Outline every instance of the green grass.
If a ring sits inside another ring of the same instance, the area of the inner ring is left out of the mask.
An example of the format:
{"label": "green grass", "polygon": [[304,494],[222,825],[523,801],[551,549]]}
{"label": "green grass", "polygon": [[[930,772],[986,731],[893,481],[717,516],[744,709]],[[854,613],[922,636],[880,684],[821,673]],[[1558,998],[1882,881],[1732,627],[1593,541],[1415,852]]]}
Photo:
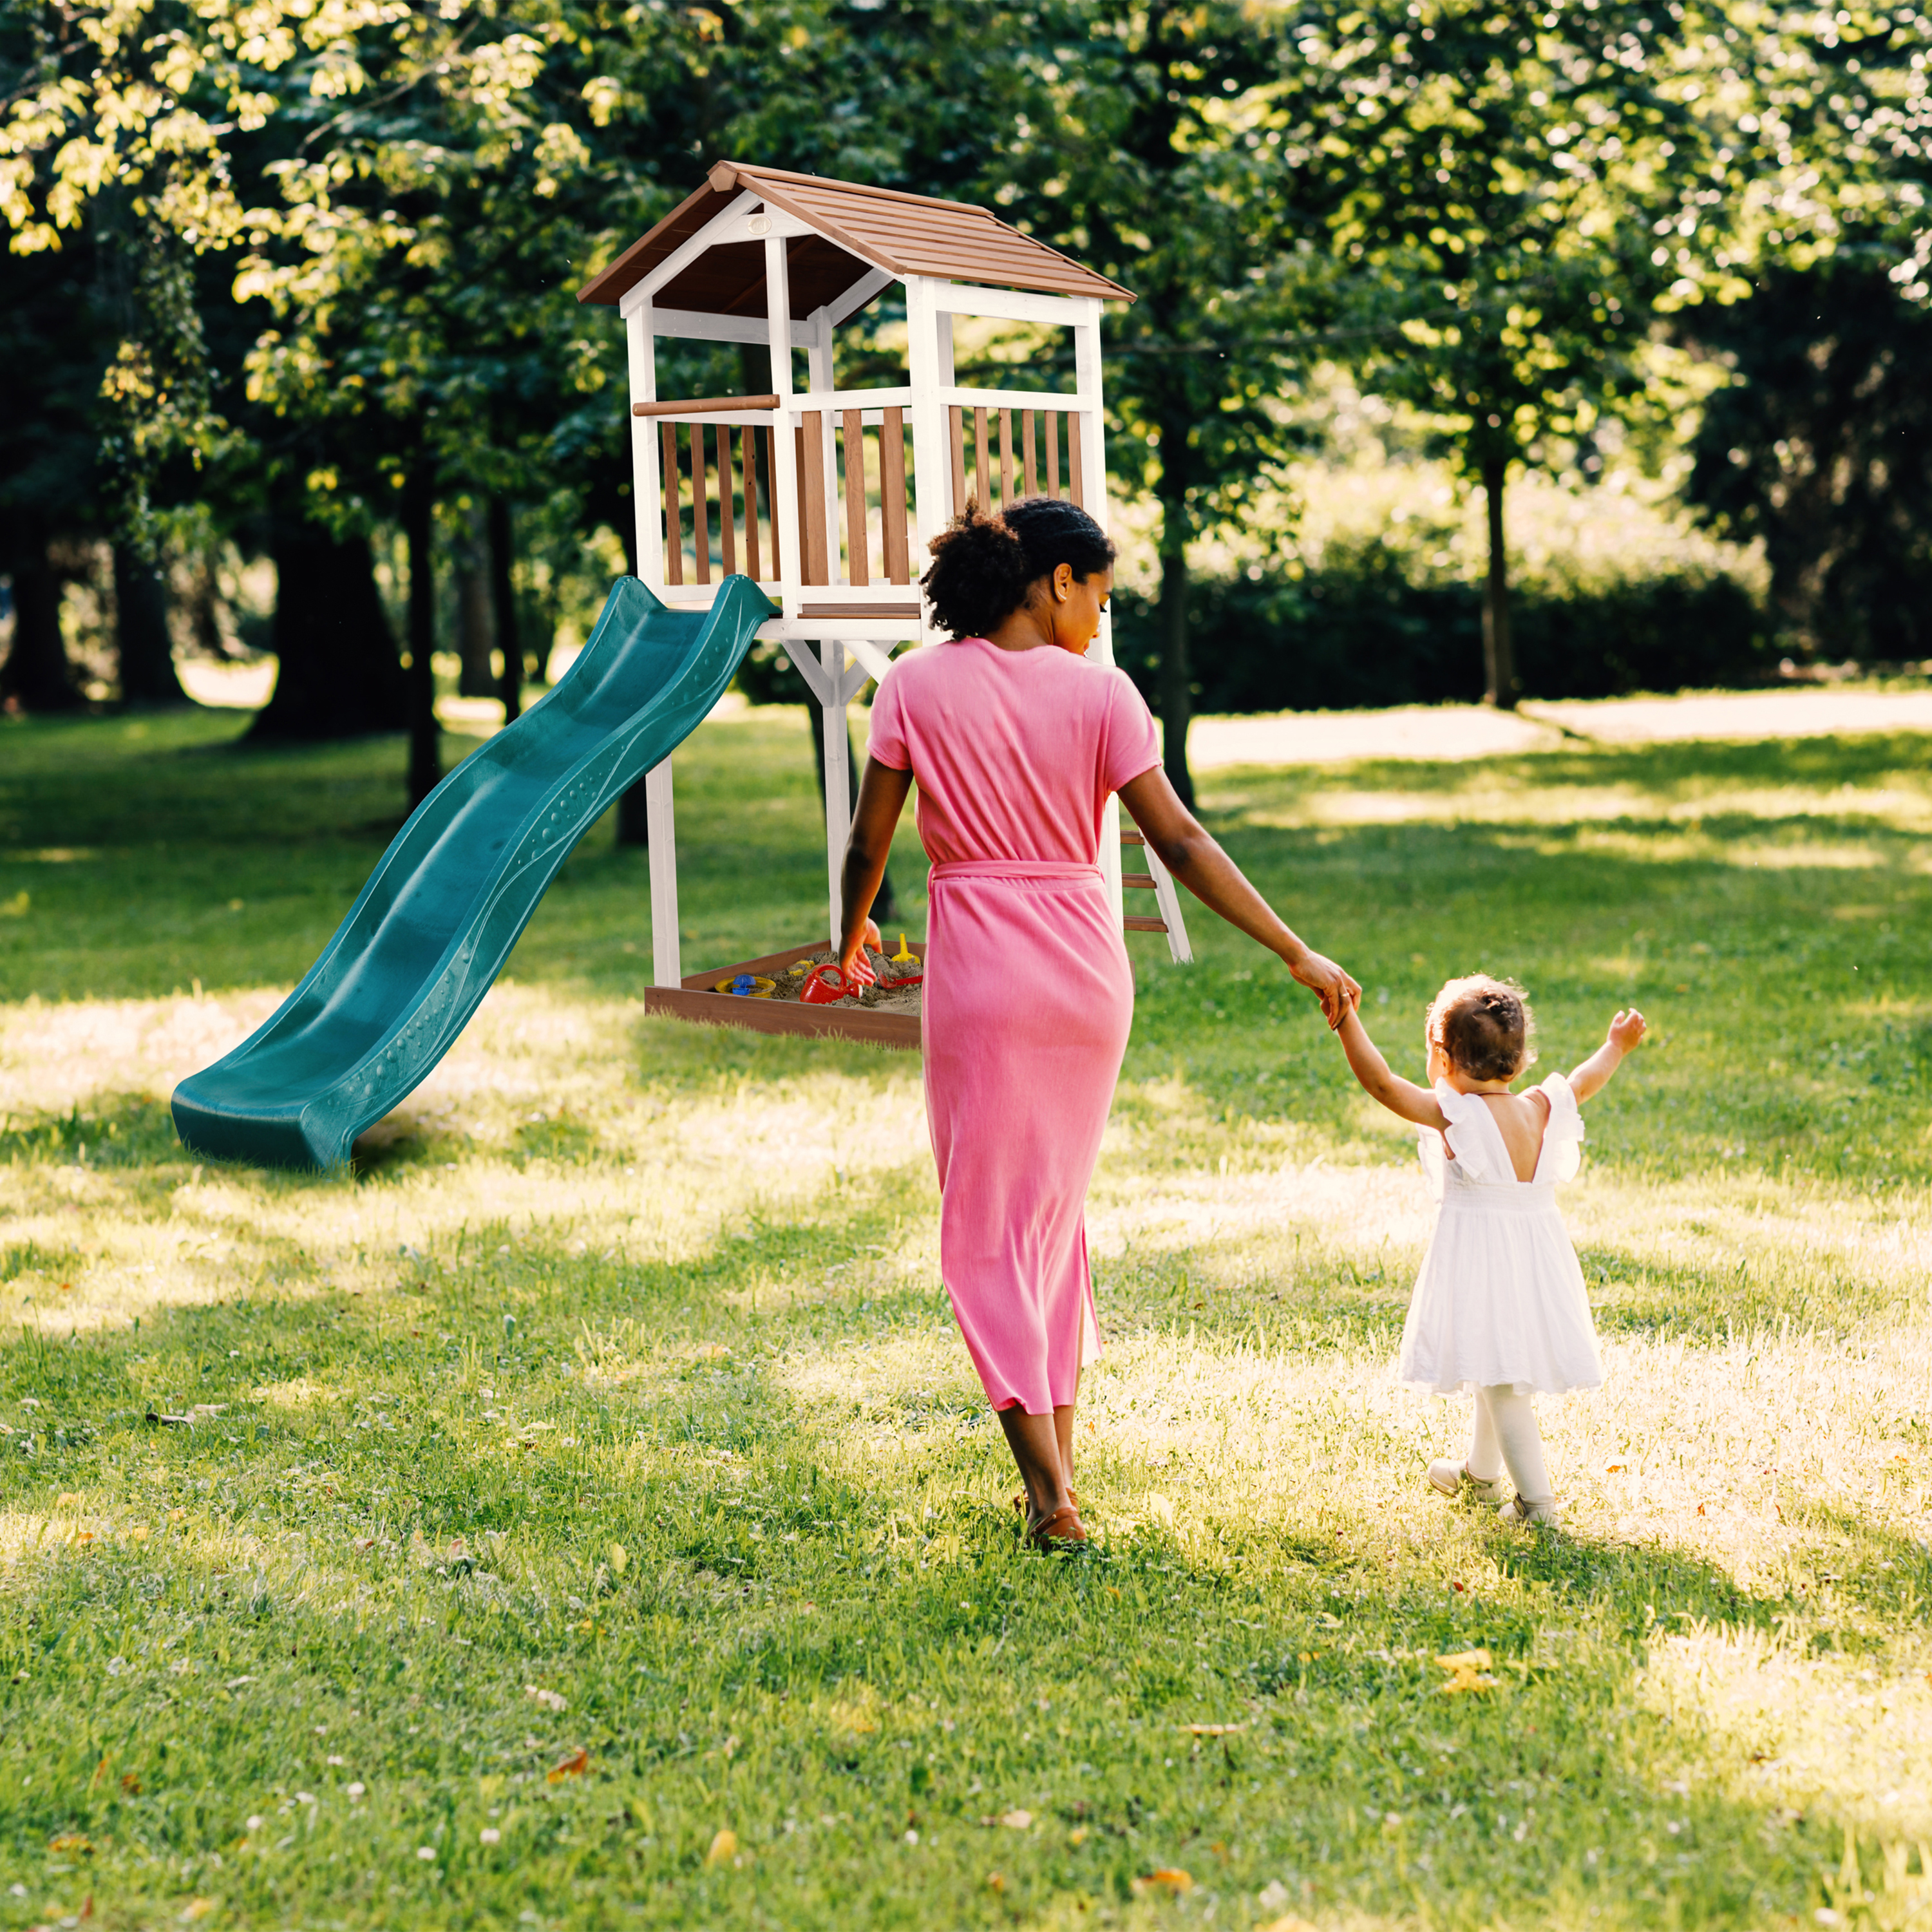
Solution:
{"label": "green grass", "polygon": [[[1932,1102],[1932,760],[1922,737],[1568,751],[1486,762],[1216,774],[1204,802],[1216,831],[1293,922],[1364,979],[1372,1030],[1412,1072],[1424,1000],[1452,972],[1514,972],[1537,1004],[1546,1066],[1580,1058],[1616,1004],[1641,1002],[1657,1034],[1589,1112],[1588,1163],[1568,1207],[1598,1304],[1610,1379],[1601,1396],[1544,1406],[1568,1533],[1534,1538],[1436,1504],[1418,1479],[1464,1418],[1394,1388],[1388,1368],[1428,1218],[1408,1142],[1363,1102],[1310,1007],[1264,957],[1197,914],[1191,972],[1135,941],[1140,1010],[1092,1211],[1106,1355],[1084,1392],[1081,1486],[1100,1539],[1088,1560],[1048,1561],[1015,1547],[1010,1468],[944,1308],[915,1057],[690,1029],[642,1017],[647,867],[598,829],[572,860],[458,1049],[342,1176],[308,1179],[194,1163],[172,1140],[167,1084],[234,1040],[309,963],[400,820],[400,748],[392,741],[272,756],[230,748],[235,719],[0,724],[0,1924],[281,1926],[1903,1926],[1931,1915],[1932,1709],[1926,1293]],[[678,765],[684,956],[694,969],[814,936],[824,892],[808,740],[796,713],[707,726]],[[1448,1696],[1439,1656],[1479,1646],[1493,1684]],[[908,833],[894,867],[917,932],[919,863]]]}

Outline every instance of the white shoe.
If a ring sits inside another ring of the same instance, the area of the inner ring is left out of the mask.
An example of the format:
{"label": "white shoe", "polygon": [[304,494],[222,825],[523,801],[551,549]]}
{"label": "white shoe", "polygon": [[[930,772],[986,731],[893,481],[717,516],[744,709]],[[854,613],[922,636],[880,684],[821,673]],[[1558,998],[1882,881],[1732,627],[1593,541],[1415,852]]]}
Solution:
{"label": "white shoe", "polygon": [[1532,1504],[1518,1493],[1502,1505],[1498,1513],[1504,1522],[1555,1528],[1560,1525],[1560,1513],[1553,1498]]}
{"label": "white shoe", "polygon": [[1459,1498],[1466,1490],[1473,1500],[1494,1508],[1504,1503],[1508,1487],[1503,1477],[1486,1480],[1471,1478],[1463,1462],[1438,1459],[1430,1464],[1427,1474],[1430,1484],[1441,1493],[1452,1498]]}

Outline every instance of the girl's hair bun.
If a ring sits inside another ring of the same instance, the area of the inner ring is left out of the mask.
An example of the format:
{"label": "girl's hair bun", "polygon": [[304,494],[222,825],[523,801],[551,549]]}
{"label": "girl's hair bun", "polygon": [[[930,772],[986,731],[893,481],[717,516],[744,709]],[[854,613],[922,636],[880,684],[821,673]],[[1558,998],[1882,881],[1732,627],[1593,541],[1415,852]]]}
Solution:
{"label": "girl's hair bun", "polygon": [[1440,1047],[1453,1067],[1469,1079],[1511,1081],[1534,1062],[1534,1019],[1522,988],[1516,982],[1479,974],[1450,981],[1442,989],[1430,1008],[1426,1032],[1430,1045]]}
{"label": "girl's hair bun", "polygon": [[1070,501],[1034,496],[1011,504],[999,515],[988,516],[974,500],[928,546],[933,560],[922,580],[938,625],[956,638],[986,635],[1028,602],[1033,586],[1064,562],[1082,581],[1114,562],[1115,548],[1090,515]]}

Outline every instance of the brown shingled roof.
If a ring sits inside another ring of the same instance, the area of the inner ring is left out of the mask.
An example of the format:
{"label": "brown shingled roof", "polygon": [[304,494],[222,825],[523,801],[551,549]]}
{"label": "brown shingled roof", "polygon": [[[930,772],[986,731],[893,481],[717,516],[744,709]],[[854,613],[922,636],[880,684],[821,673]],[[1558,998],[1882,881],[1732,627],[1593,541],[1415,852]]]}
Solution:
{"label": "brown shingled roof", "polygon": [[[614,304],[745,190],[757,194],[767,207],[806,221],[817,232],[788,241],[794,312],[801,316],[832,303],[874,268],[1002,288],[1132,301],[1129,291],[974,206],[736,163],[719,162],[710,170],[706,183],[579,292],[580,302]],[[713,246],[658,293],[657,302],[667,308],[761,318],[766,314],[763,244],[734,242]]]}

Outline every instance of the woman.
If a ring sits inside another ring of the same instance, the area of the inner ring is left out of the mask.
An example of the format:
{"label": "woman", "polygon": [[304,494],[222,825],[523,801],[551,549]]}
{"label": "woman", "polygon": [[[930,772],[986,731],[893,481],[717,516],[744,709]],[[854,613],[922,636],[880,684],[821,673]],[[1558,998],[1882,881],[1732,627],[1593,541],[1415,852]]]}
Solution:
{"label": "woman", "polygon": [[1132,973],[1096,860],[1105,803],[1115,791],[1166,866],[1208,906],[1276,953],[1338,1025],[1360,988],[1342,969],[1302,944],[1181,804],[1161,769],[1152,717],[1124,672],[1084,662],[1112,589],[1114,547],[1090,517],[1068,502],[1030,498],[989,519],[971,505],[931,547],[934,560],[922,584],[950,643],[906,658],[882,686],[872,711],[869,752],[844,862],[842,965],[849,982],[874,980],[864,948],[880,944],[868,913],[909,788],[918,779],[917,829],[932,865],[922,1022],[926,1097],[942,1192],[940,1268],[962,1334],[1022,1474],[1028,1535],[1040,1546],[1087,1540],[1072,1490],[1074,1408],[1081,1367],[1098,1355],[1083,1210],[1132,1017]]}

